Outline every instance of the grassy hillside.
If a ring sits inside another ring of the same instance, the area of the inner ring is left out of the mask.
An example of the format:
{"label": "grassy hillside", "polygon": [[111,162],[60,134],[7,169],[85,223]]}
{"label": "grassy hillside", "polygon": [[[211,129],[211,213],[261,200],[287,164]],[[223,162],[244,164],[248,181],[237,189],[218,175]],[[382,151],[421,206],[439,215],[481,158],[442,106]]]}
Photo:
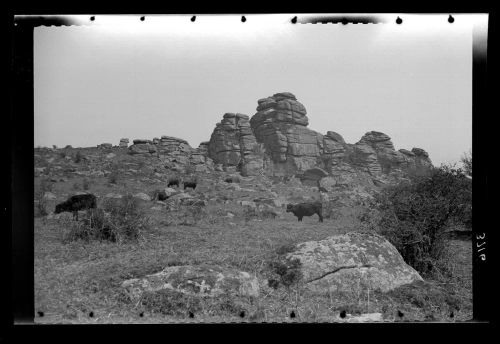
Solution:
{"label": "grassy hillside", "polygon": [[[102,323],[211,321],[215,322],[240,321],[288,321],[292,322],[345,321],[340,314],[382,313],[385,321],[447,321],[468,320],[472,318],[472,276],[471,241],[450,239],[450,260],[454,268],[453,275],[399,288],[386,294],[374,291],[366,294],[344,293],[317,294],[298,286],[273,288],[261,284],[261,295],[256,298],[219,298],[202,300],[165,293],[149,294],[136,304],[128,300],[120,286],[124,280],[157,272],[168,266],[207,263],[246,271],[263,279],[272,273],[270,265],[290,244],[323,239],[331,235],[365,229],[360,219],[361,209],[351,208],[339,209],[337,215],[319,223],[316,215],[298,223],[294,216],[277,206],[275,216],[251,213],[237,202],[262,197],[290,197],[292,188],[263,179],[242,180],[238,188],[216,182],[224,179],[225,173],[197,175],[200,187],[188,194],[207,200],[205,207],[180,206],[173,209],[154,201],[140,201],[140,210],[148,221],[148,230],[141,232],[138,241],[113,242],[92,240],[69,240],[69,235],[76,226],[69,213],[53,216],[54,206],[76,192],[89,192],[98,196],[98,207],[102,205],[108,194],[146,193],[150,195],[157,189],[164,189],[169,177],[178,174],[162,168],[160,163],[129,155],[124,150],[71,149],[64,152],[36,151],[35,166],[46,169],[35,174],[35,200],[40,201],[49,216],[41,216],[37,202],[35,224],[35,306],[37,322]],[[40,191],[53,193],[54,199],[42,199]],[[303,190],[305,195],[314,196],[314,191]],[[110,152],[116,156],[106,157]]]}

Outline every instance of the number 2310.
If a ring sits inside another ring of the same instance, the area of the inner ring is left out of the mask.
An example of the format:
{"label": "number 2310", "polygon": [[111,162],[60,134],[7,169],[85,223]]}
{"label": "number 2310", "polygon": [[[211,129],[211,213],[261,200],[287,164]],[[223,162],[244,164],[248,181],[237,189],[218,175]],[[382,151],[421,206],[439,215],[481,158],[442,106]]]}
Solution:
{"label": "number 2310", "polygon": [[[486,244],[486,241],[479,242],[479,241],[476,243],[476,247],[479,249],[477,251],[478,253],[485,249],[487,247],[481,247]],[[476,235],[476,239],[478,240],[484,240],[486,235],[485,233],[480,234],[482,235],[478,234]],[[484,262],[486,259],[486,254],[484,253],[479,256]]]}

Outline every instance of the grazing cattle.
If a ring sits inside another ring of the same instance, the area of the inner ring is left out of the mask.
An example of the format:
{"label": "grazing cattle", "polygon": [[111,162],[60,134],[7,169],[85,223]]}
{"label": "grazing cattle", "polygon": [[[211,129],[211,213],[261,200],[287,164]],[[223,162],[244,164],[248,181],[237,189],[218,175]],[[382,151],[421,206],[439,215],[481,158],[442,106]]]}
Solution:
{"label": "grazing cattle", "polygon": [[184,182],[184,190],[188,188],[192,188],[193,190],[195,189],[197,185],[196,182]]}
{"label": "grazing cattle", "polygon": [[179,180],[177,179],[169,179],[167,187],[174,186],[174,185],[178,187],[179,187]]}
{"label": "grazing cattle", "polygon": [[167,200],[169,197],[166,193],[165,191],[156,190],[153,195],[152,200],[156,200],[163,201]]}
{"label": "grazing cattle", "polygon": [[289,203],[287,206],[286,212],[292,212],[298,219],[298,221],[302,221],[303,216],[311,216],[318,213],[319,218],[319,222],[323,222],[322,209],[322,202],[316,202],[314,203],[301,203],[294,205]]}
{"label": "grazing cattle", "polygon": [[78,211],[87,209],[96,208],[97,206],[96,197],[92,194],[84,194],[80,195],[76,195],[72,196],[67,200],[57,205],[55,209],[55,214],[58,214],[62,212],[72,212],[74,219],[78,220]]}

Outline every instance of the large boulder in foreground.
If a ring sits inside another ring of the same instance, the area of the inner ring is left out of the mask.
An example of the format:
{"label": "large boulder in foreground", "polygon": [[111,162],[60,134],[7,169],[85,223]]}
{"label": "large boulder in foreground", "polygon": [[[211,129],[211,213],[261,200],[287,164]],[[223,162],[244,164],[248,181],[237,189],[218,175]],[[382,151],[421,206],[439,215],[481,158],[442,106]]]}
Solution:
{"label": "large boulder in foreground", "polygon": [[311,290],[319,292],[339,291],[350,292],[361,292],[377,290],[387,292],[405,284],[423,280],[416,270],[406,264],[396,248],[380,235],[369,233],[352,232],[342,235],[336,235],[320,241],[311,241],[298,244],[293,252],[286,255],[287,259],[298,259],[301,263],[305,286]]}
{"label": "large boulder in foreground", "polygon": [[213,297],[221,295],[247,296],[251,296],[255,297],[259,295],[259,284],[257,278],[246,272],[216,266],[202,265],[198,266],[186,265],[184,266],[172,266],[152,275],[148,275],[141,279],[136,278],[124,281],[122,286],[131,298],[136,300],[139,299],[144,292],[155,292],[166,289],[183,293],[189,295],[205,297]]}

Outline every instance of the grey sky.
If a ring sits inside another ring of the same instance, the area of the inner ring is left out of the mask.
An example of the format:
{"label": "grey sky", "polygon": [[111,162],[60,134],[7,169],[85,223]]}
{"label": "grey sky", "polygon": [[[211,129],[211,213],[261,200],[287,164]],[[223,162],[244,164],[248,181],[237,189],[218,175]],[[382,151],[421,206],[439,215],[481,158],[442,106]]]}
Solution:
{"label": "grey sky", "polygon": [[239,112],[252,116],[256,113],[257,100],[279,92],[288,91],[294,93],[307,109],[311,129],[324,133],[329,130],[338,132],[350,143],[356,143],[365,132],[373,130],[384,132],[391,137],[396,149],[420,147],[428,151],[435,165],[458,161],[461,155],[471,148],[472,128],[472,37],[469,25],[450,25],[445,21],[423,30],[405,20],[405,25],[388,24],[366,25],[293,25],[250,16],[244,25],[235,17],[214,18],[200,16],[194,24],[184,17],[179,20],[171,20],[175,25],[159,25],[160,20],[136,21],[121,27],[41,27],[35,29],[34,63],[35,111],[35,145],[87,147],[106,142],[118,144],[120,137],[153,139],[167,134],[185,139],[195,148],[201,141],[208,141],[215,125],[225,112]]}

